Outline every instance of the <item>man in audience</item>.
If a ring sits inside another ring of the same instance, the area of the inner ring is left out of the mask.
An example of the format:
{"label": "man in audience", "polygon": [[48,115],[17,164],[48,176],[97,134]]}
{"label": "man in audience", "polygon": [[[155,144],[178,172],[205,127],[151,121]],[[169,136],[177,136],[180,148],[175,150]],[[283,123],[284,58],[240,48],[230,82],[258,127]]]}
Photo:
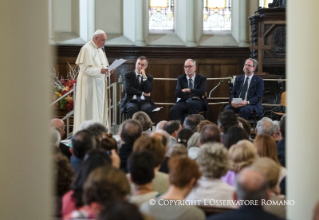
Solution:
{"label": "man in audience", "polygon": [[78,131],[72,138],[72,147],[74,155],[71,156],[70,161],[75,172],[78,166],[83,160],[87,152],[91,149],[95,148],[96,144],[96,141],[94,137],[89,131],[85,130],[80,130],[82,131]]}
{"label": "man in audience", "polygon": [[273,136],[274,131],[273,122],[270,118],[266,117],[263,117],[262,119],[257,122],[257,125],[255,129],[256,135],[262,134],[267,135]]}
{"label": "man in audience", "polygon": [[225,110],[219,114],[217,122],[218,122],[218,126],[221,132],[222,143],[223,142],[224,144],[224,139],[228,131],[228,128],[235,125],[238,125],[238,121],[236,115],[233,111],[229,110]]}
{"label": "man in audience", "polygon": [[134,204],[139,207],[145,202],[149,201],[150,199],[154,199],[159,193],[153,190],[154,168],[155,159],[152,153],[147,150],[143,150],[132,153],[128,160],[128,170],[130,174],[130,179],[133,184],[135,189],[130,198],[130,202]]}
{"label": "man in audience", "polygon": [[274,122],[273,120],[273,125],[274,131],[273,136],[277,144],[282,138],[279,130],[280,128],[280,122],[275,120]]}
{"label": "man in audience", "polygon": [[149,117],[152,118],[152,111],[155,107],[153,102],[151,99],[151,95],[153,78],[151,75],[144,73],[148,65],[148,59],[144,56],[142,56],[137,59],[135,66],[135,70],[125,74],[124,86],[123,86],[125,93],[124,97],[121,102],[121,108],[120,110],[122,114],[125,110],[127,112],[128,118],[132,118],[133,114],[139,111],[143,111],[148,114]]}
{"label": "man in audience", "polygon": [[230,220],[228,219],[237,220],[256,220],[254,219],[263,220],[278,220],[282,219],[278,217],[263,210],[262,201],[268,200],[269,196],[268,191],[267,182],[263,174],[257,171],[250,168],[246,168],[239,173],[236,180],[236,192],[234,195],[234,200],[243,200],[240,205],[239,209],[221,214],[212,216],[207,219],[210,220]]}
{"label": "man in audience", "polygon": [[163,130],[167,132],[170,136],[171,140],[170,142],[170,146],[172,146],[177,143],[177,137],[178,133],[182,128],[182,127],[179,121],[177,120],[171,120],[173,121],[169,121],[164,125]]}
{"label": "man in audience", "polygon": [[100,141],[102,140],[105,135],[106,135],[108,130],[107,129],[103,124],[99,123],[95,123],[91,125],[87,128],[88,131]]}
{"label": "man in audience", "polygon": [[200,141],[201,145],[211,142],[215,142],[220,143],[221,141],[221,137],[220,132],[217,126],[212,124],[208,124],[210,125],[205,125],[202,129],[201,133],[200,134]]}
{"label": "man in audience", "polygon": [[163,120],[159,122],[158,123],[156,126],[156,130],[155,128],[156,132],[158,130],[162,130],[164,126],[167,121],[165,120]]}
{"label": "man in audience", "polygon": [[[57,129],[58,129],[59,132],[61,136],[61,140],[65,134],[65,124],[61,119],[55,118],[51,120],[51,126]],[[64,144],[60,142],[59,147],[59,148],[64,156],[65,155],[69,160],[71,156],[70,148]]]}
{"label": "man in audience", "polygon": [[206,77],[200,75],[195,73],[196,69],[196,62],[191,59],[187,59],[184,64],[185,74],[178,77],[178,79],[175,91],[175,95],[177,96],[177,100],[174,106],[170,110],[170,115],[173,120],[179,120],[182,124],[184,120],[185,114],[197,114],[201,111],[208,110],[208,105],[207,100],[205,96],[206,88]]}
{"label": "man in audience", "polygon": [[278,159],[281,165],[285,167],[286,167],[285,162],[285,146],[286,126],[285,119],[286,121],[286,117],[285,115],[281,118],[280,125],[280,133],[282,138],[277,144],[278,155]]}
{"label": "man in audience", "polygon": [[[240,76],[237,76],[235,80],[234,85],[232,89],[229,101],[229,105],[226,106],[224,110],[231,110],[238,113],[239,117],[246,119],[248,119],[248,117],[251,112],[255,112],[257,116],[261,116],[263,112],[263,108],[261,104],[261,98],[263,97],[264,89],[264,83],[263,79],[258,76],[254,75],[255,69],[257,68],[258,62],[251,58],[246,60],[243,70],[245,74]],[[243,102],[238,103],[233,100],[235,98],[241,98]]]}
{"label": "man in audience", "polygon": [[122,129],[120,135],[121,139],[123,140],[124,144],[122,144],[120,149],[119,151],[119,155],[121,160],[120,169],[127,173],[127,160],[131,153],[133,149],[133,145],[136,139],[137,140],[141,135],[143,130],[141,124],[134,120],[130,119],[125,121],[122,124]]}
{"label": "man in audience", "polygon": [[201,120],[200,119],[198,115],[199,114],[192,114],[194,115],[189,115],[185,118],[183,126],[185,128],[187,128],[193,131],[193,132],[197,132],[197,127]]}

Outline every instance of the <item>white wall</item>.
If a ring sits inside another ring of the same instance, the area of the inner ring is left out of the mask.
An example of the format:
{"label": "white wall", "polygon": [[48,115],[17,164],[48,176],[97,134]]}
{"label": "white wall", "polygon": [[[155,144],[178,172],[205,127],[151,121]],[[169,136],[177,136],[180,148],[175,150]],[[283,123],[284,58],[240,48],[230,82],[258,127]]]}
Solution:
{"label": "white wall", "polygon": [[53,6],[54,25],[54,30],[60,32],[71,32],[71,0],[52,0]]}
{"label": "white wall", "polygon": [[95,22],[96,29],[101,29],[108,33],[109,34],[123,34],[123,0],[107,0],[109,1],[101,0],[95,0],[95,10],[96,10],[95,14],[95,18],[96,24]]}

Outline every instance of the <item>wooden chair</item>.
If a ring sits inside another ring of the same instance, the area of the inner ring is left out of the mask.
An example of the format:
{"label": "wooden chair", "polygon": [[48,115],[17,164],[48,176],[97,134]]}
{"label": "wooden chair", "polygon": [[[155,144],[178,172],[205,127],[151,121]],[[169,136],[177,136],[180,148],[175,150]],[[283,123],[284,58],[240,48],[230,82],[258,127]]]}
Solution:
{"label": "wooden chair", "polygon": [[274,114],[281,117],[282,116],[285,114],[286,108],[286,92],[283,92],[281,95],[281,99],[280,104],[281,104],[280,108],[280,112],[271,111],[271,118],[273,118],[273,114]]}

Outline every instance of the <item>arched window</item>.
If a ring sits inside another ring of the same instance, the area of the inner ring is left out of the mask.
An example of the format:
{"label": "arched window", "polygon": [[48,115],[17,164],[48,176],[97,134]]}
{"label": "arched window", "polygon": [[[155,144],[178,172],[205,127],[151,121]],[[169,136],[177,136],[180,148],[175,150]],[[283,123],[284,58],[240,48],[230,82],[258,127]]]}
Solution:
{"label": "arched window", "polygon": [[205,31],[226,30],[231,30],[231,0],[203,0],[203,30]]}
{"label": "arched window", "polygon": [[149,29],[150,31],[155,30],[174,30],[174,0],[149,0]]}

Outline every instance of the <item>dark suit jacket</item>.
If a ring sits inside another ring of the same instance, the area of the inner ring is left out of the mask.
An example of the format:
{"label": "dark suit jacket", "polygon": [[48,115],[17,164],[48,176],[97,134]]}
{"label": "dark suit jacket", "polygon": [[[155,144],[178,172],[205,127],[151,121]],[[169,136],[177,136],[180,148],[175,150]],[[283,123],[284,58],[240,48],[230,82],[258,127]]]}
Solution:
{"label": "dark suit jacket", "polygon": [[[255,111],[258,116],[261,116],[263,112],[263,108],[261,104],[261,98],[263,97],[264,89],[264,83],[263,79],[258,76],[254,75],[251,80],[248,90],[247,97],[247,101],[249,101],[251,106],[253,106]],[[245,75],[241,75],[236,77],[234,85],[232,89],[229,102],[231,103],[232,99],[234,98],[238,98],[240,94],[241,93],[245,78]]]}
{"label": "dark suit jacket", "polygon": [[128,144],[124,143],[125,144],[122,144],[120,149],[119,152],[119,156],[121,161],[120,162],[120,169],[126,173],[128,172],[127,165],[127,161],[132,152],[133,148],[133,145]]}
{"label": "dark suit jacket", "polygon": [[207,220],[257,220],[282,220],[282,219],[278,217],[263,210],[264,209],[260,206],[242,206],[238,209],[233,211],[229,211],[222,214],[210,216]]}
{"label": "dark suit jacket", "polygon": [[285,138],[283,138],[277,143],[278,159],[279,161],[282,166],[286,167],[285,162]]}
{"label": "dark suit jacket", "polygon": [[[191,89],[191,93],[190,94],[192,97],[195,96],[199,97],[202,102],[204,103],[205,107],[206,108],[203,110],[208,110],[208,104],[206,96],[205,98],[206,86],[206,77],[198,74],[195,75],[195,80],[194,89]],[[182,92],[182,89],[187,88],[188,88],[188,81],[185,73],[184,75],[179,76],[177,82],[176,88],[175,91],[175,96],[176,94],[177,98],[182,98],[178,101],[180,102],[185,101],[189,98],[189,93]],[[204,98],[201,97],[205,96],[204,97]]]}
{"label": "dark suit jacket", "polygon": [[60,143],[59,147],[63,155],[65,155],[70,161],[70,158],[72,155],[70,151],[70,147],[69,147],[62,143]]}
{"label": "dark suit jacket", "polygon": [[[134,95],[136,95],[141,96],[143,92],[148,93],[152,92],[152,84],[153,78],[150,74],[146,74],[147,78],[147,80],[145,80],[141,79],[141,87],[139,87],[135,71],[132,71],[125,74],[123,85],[125,93],[124,97],[121,102],[121,106],[120,110],[122,114],[126,106],[132,99]],[[149,96],[144,96],[146,101],[150,103],[151,104],[154,109],[156,107]]]}

